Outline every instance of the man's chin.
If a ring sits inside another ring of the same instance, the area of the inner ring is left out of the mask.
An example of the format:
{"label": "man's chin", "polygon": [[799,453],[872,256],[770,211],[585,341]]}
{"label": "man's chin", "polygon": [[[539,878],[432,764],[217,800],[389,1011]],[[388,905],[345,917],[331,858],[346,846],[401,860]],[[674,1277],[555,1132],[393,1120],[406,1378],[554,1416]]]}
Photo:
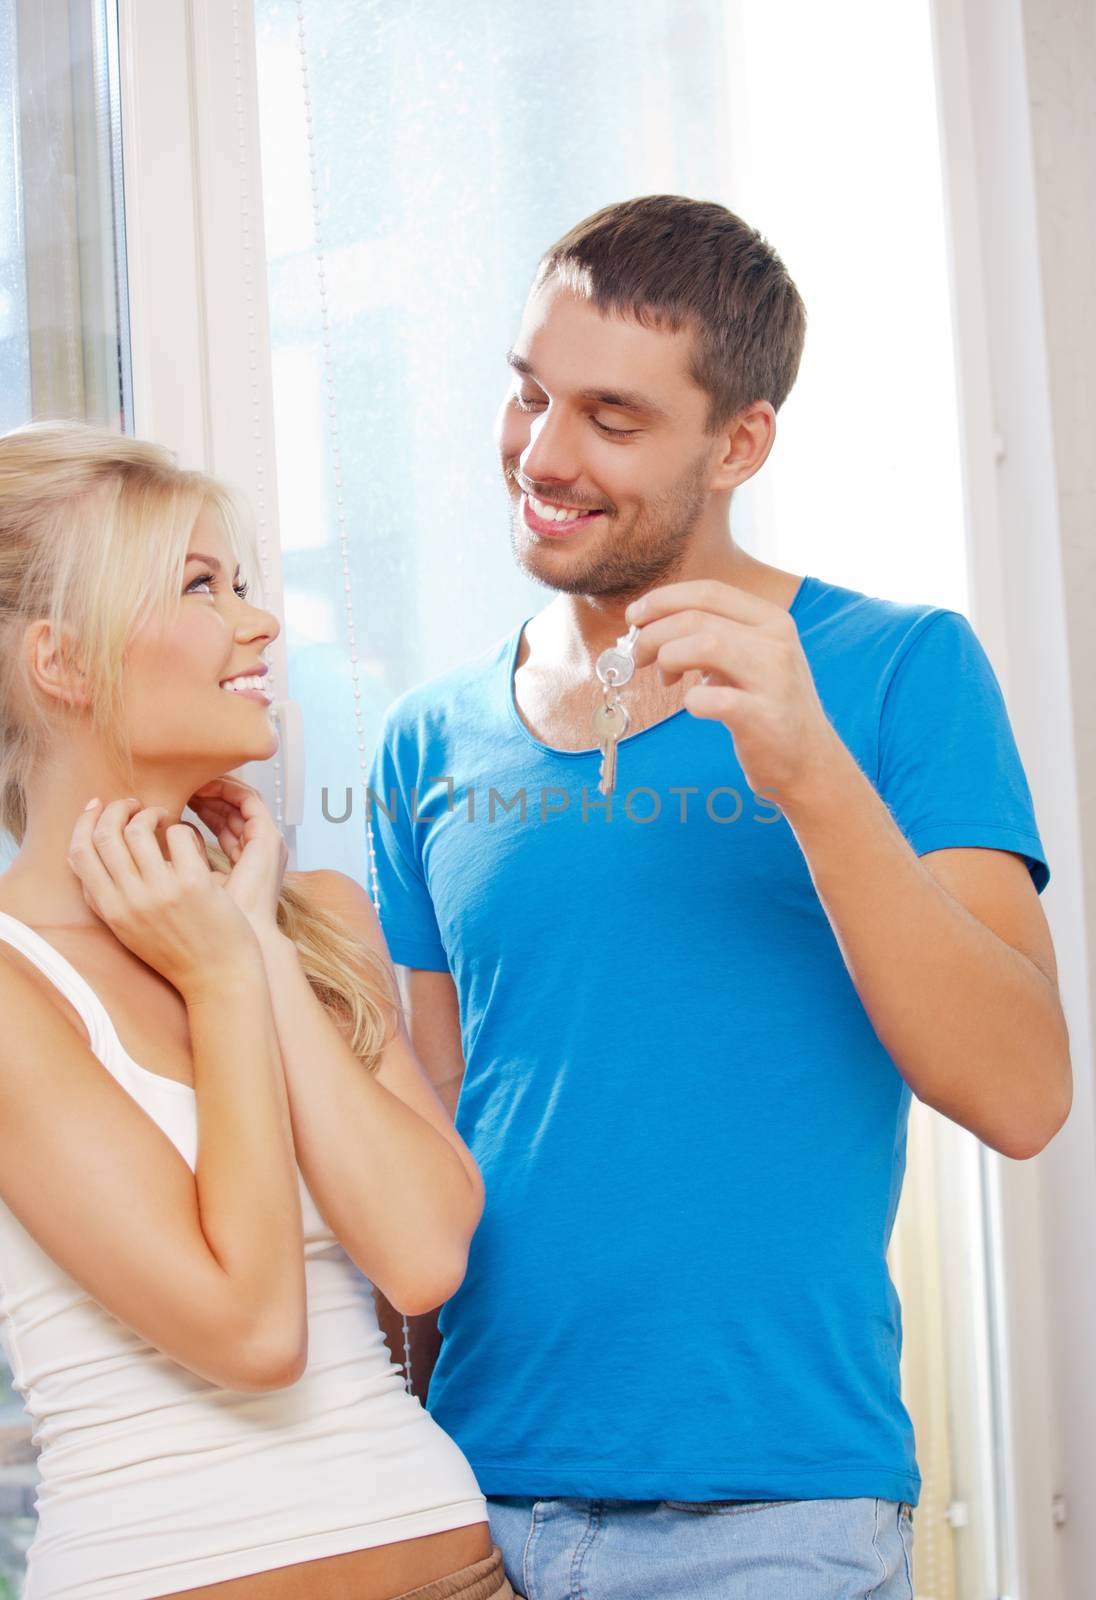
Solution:
{"label": "man's chin", "polygon": [[558,592],[582,595],[589,593],[588,583],[594,576],[591,562],[574,559],[573,553],[547,548],[515,530],[513,548],[516,561],[522,571],[540,585]]}
{"label": "man's chin", "polygon": [[593,564],[539,562],[533,557],[518,557],[518,564],[525,573],[539,585],[556,593],[573,595],[592,600],[609,601],[628,601],[643,593],[650,585],[642,580],[631,579],[617,571],[609,572]]}
{"label": "man's chin", "polygon": [[562,542],[557,547],[548,540],[537,539],[522,522],[519,514],[514,516],[511,525],[511,541],[514,558],[520,569],[539,585],[555,592],[605,601],[631,600],[663,580],[666,569],[665,561],[639,562],[627,568],[593,544],[589,550],[580,552],[574,545]]}

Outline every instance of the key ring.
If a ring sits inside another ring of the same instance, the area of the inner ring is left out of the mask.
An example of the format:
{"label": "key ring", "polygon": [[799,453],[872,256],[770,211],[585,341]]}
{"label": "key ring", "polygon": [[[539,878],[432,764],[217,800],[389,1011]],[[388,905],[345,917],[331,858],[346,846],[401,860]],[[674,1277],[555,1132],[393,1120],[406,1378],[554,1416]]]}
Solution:
{"label": "key ring", "polygon": [[628,710],[619,692],[635,675],[634,648],[640,629],[633,624],[626,634],[618,638],[615,645],[602,652],[596,663],[596,675],[602,687],[603,699],[601,703],[595,702],[593,729],[602,757],[599,779],[599,791],[610,797],[615,786],[617,741],[627,732],[630,721]]}

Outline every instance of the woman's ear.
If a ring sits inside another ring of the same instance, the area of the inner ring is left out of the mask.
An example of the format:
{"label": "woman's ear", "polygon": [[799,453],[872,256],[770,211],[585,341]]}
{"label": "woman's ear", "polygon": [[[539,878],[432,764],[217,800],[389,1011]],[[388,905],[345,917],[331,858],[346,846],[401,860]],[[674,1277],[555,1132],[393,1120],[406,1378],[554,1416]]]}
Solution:
{"label": "woman's ear", "polygon": [[50,621],[39,619],[29,624],[25,630],[24,645],[30,681],[39,692],[59,702],[73,707],[90,705],[91,695],[84,676],[75,664],[76,654],[72,637],[65,633],[59,640]]}

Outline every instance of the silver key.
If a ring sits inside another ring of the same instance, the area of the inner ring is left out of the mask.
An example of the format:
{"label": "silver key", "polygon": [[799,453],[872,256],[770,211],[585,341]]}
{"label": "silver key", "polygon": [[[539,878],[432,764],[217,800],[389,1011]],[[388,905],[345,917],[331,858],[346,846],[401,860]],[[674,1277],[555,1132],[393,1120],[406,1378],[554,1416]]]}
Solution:
{"label": "silver key", "polygon": [[616,781],[617,745],[620,738],[624,736],[630,724],[630,718],[624,703],[603,701],[596,706],[592,719],[595,737],[602,752],[598,787],[600,792],[607,797],[613,793]]}
{"label": "silver key", "polygon": [[615,646],[603,651],[596,662],[596,671],[599,681],[607,687],[620,687],[629,682],[635,673],[634,648],[639,629],[634,624],[627,634],[618,639]]}
{"label": "silver key", "polygon": [[635,671],[634,661],[630,654],[619,648],[610,648],[603,652],[596,663],[596,670],[599,681],[607,687],[621,687],[630,681]]}

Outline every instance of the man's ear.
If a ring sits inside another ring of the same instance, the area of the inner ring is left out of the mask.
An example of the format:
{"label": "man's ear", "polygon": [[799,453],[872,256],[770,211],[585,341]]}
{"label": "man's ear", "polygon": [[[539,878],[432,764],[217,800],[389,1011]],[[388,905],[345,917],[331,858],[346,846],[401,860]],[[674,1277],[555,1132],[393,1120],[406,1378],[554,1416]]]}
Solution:
{"label": "man's ear", "polygon": [[59,640],[49,620],[39,619],[28,625],[25,631],[24,644],[30,681],[39,692],[61,704],[73,707],[89,705],[91,696],[85,678],[76,665],[76,653],[72,637],[65,632]]}
{"label": "man's ear", "polygon": [[730,491],[754,475],[764,463],[775,440],[776,412],[769,401],[759,400],[744,406],[719,432],[719,453],[710,486],[717,491]]}

